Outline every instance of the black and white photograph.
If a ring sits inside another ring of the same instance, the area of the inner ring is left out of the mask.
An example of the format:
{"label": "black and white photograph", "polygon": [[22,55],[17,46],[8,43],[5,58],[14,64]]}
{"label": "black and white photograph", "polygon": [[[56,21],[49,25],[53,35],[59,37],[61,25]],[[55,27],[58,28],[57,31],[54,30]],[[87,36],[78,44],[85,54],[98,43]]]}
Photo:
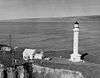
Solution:
{"label": "black and white photograph", "polygon": [[100,0],[0,0],[0,78],[100,78]]}

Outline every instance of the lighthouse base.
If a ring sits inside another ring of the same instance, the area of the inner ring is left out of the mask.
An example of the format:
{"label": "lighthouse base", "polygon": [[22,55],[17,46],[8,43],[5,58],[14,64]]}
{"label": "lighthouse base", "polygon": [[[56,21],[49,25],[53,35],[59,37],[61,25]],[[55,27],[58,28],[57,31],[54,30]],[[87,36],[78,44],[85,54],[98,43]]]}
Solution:
{"label": "lighthouse base", "polygon": [[81,62],[82,60],[81,59],[81,55],[79,54],[73,54],[69,55],[72,57],[68,60],[70,61],[75,62]]}

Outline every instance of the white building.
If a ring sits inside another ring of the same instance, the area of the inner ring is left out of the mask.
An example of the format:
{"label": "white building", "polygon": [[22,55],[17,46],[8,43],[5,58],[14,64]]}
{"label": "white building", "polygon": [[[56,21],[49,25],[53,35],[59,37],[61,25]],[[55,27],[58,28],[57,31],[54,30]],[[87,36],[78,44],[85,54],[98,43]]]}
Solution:
{"label": "white building", "polygon": [[23,52],[23,59],[26,60],[33,59],[33,57],[35,53],[36,49],[25,49]]}
{"label": "white building", "polygon": [[44,54],[35,54],[34,57],[34,59],[42,59],[43,55]]}
{"label": "white building", "polygon": [[34,56],[34,59],[42,59],[43,55],[43,51],[40,51],[40,53],[36,53]]}

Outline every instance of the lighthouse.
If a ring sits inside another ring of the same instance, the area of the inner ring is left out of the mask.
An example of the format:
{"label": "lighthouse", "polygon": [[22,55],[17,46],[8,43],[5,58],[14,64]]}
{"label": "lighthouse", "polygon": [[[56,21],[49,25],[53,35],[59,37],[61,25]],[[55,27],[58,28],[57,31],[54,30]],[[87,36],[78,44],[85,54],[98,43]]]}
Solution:
{"label": "lighthouse", "polygon": [[79,38],[79,23],[77,21],[74,23],[73,32],[73,52],[70,56],[70,59],[69,60],[73,62],[81,62],[82,60],[81,61],[81,56],[78,52],[78,48]]}

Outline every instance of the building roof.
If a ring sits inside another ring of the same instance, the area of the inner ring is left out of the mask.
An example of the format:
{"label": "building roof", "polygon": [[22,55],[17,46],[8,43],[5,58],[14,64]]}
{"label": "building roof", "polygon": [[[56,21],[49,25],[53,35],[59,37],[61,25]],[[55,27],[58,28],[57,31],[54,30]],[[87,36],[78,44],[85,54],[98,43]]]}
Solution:
{"label": "building roof", "polygon": [[79,22],[77,21],[73,24],[79,24]]}
{"label": "building roof", "polygon": [[5,44],[0,44],[0,47],[11,47]]}

